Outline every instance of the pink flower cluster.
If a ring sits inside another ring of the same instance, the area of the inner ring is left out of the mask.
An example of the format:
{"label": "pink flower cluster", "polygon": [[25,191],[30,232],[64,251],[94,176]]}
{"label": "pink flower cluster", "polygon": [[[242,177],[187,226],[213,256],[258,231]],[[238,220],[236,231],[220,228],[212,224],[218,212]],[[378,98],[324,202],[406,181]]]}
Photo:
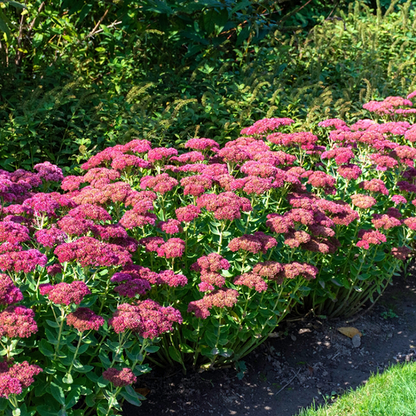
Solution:
{"label": "pink flower cluster", "polygon": [[143,301],[139,301],[134,305],[125,303],[118,306],[116,311],[113,316],[109,321],[109,325],[112,326],[116,333],[120,333],[129,330],[140,335],[144,338],[148,338],[152,339],[157,337],[166,332],[172,331],[174,322],[181,324],[182,320],[180,312],[176,309],[172,307],[163,307],[153,300],[148,299]]}
{"label": "pink flower cluster", "polygon": [[69,326],[72,326],[80,332],[88,331],[93,330],[98,331],[100,327],[104,325],[104,318],[98,315],[96,315],[91,309],[82,307],[67,315],[66,321]]}
{"label": "pink flower cluster", "polygon": [[26,360],[21,363],[17,363],[10,367],[4,362],[0,364],[0,397],[8,398],[10,394],[21,394],[24,388],[28,388],[34,381],[34,377],[43,371],[38,365],[30,365]]}
{"label": "pink flower cluster", "polygon": [[35,249],[31,249],[24,251],[20,251],[21,249],[17,251],[11,251],[0,254],[0,270],[5,271],[9,271],[29,273],[35,270],[37,266],[45,267],[47,263],[47,256]]}
{"label": "pink flower cluster", "polygon": [[91,266],[104,266],[125,265],[131,263],[131,254],[125,249],[118,245],[100,242],[92,237],[82,237],[69,243],[65,243],[60,245],[55,248],[54,252],[60,263],[75,261],[79,262],[82,267]]}
{"label": "pink flower cluster", "polygon": [[387,240],[385,235],[378,231],[365,230],[363,229],[359,231],[358,236],[361,239],[357,242],[356,246],[367,250],[370,248],[370,244],[377,245],[382,244],[380,243],[385,243]]}
{"label": "pink flower cluster", "polygon": [[34,319],[35,315],[34,311],[24,306],[20,306],[10,305],[0,313],[0,335],[9,337],[10,338],[29,338],[30,336],[38,331],[38,327]]}
{"label": "pink flower cluster", "polygon": [[208,211],[213,212],[215,218],[219,220],[232,220],[241,218],[241,214],[240,210],[244,212],[248,212],[252,210],[251,202],[246,198],[238,196],[232,192],[226,192],[218,194],[204,194],[197,198],[197,208],[204,208]]}
{"label": "pink flower cluster", "polygon": [[58,305],[69,305],[72,303],[76,304],[80,304],[85,296],[91,294],[91,292],[86,284],[82,281],[74,281],[69,284],[65,282],[62,282],[55,285],[46,284],[40,285],[39,290],[41,295],[47,296],[50,301]]}
{"label": "pink flower cluster", "polygon": [[122,387],[127,386],[133,384],[137,381],[137,377],[133,373],[131,369],[127,368],[123,368],[122,370],[118,370],[115,368],[110,368],[105,370],[102,375],[104,379],[108,380],[116,387]]}
{"label": "pink flower cluster", "polygon": [[273,130],[277,130],[280,126],[287,126],[293,124],[294,120],[287,118],[267,118],[260,120],[256,121],[252,126],[242,129],[240,133],[241,135],[256,136],[262,136],[273,131]]}
{"label": "pink flower cluster", "polygon": [[235,238],[230,241],[228,245],[229,249],[234,252],[241,250],[250,252],[254,254],[261,252],[264,254],[271,248],[276,247],[277,243],[276,239],[261,232],[256,232],[252,235],[248,235],[246,234],[240,237]]}
{"label": "pink flower cluster", "polygon": [[23,300],[23,296],[19,288],[16,287],[11,279],[8,275],[4,274],[0,274],[0,304],[8,305],[19,302]]}
{"label": "pink flower cluster", "polygon": [[215,307],[220,309],[224,309],[226,307],[232,308],[237,302],[238,295],[238,291],[231,289],[219,289],[221,290],[214,291],[207,294],[200,300],[190,302],[188,306],[188,312],[194,312],[196,317],[200,318],[205,319],[210,315],[209,309]]}

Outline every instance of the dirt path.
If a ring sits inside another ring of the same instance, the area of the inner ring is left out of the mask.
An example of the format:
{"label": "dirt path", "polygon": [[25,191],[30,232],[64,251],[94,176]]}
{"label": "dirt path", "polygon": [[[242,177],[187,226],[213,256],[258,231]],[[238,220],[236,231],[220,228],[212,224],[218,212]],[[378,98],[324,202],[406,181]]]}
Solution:
{"label": "dirt path", "polygon": [[[301,408],[311,405],[313,400],[320,403],[366,381],[370,374],[382,370],[391,363],[413,360],[416,355],[416,278],[414,273],[406,279],[396,278],[395,284],[388,288],[376,306],[367,314],[350,324],[342,320],[305,319],[280,326],[275,338],[271,338],[244,360],[248,369],[242,380],[238,379],[236,370],[232,368],[183,376],[182,372],[162,374],[155,372],[139,380],[140,386],[151,390],[141,408],[125,407],[124,416],[144,415],[149,416],[170,415],[193,416],[205,415],[226,416],[230,415],[247,416],[295,416]],[[340,326],[354,326],[362,332],[361,345],[354,348],[352,340],[336,331]]]}

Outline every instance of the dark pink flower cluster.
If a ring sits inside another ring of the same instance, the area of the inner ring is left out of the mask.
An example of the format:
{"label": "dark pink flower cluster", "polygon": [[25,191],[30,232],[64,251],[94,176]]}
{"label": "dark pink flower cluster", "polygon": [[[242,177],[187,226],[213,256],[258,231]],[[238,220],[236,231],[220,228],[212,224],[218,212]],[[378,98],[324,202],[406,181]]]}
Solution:
{"label": "dark pink flower cluster", "polygon": [[177,219],[181,222],[186,222],[188,223],[192,221],[198,217],[200,213],[200,208],[196,206],[191,204],[183,207],[177,208],[175,211]]}
{"label": "dark pink flower cluster", "polygon": [[24,388],[28,388],[34,381],[34,377],[43,371],[38,365],[30,365],[26,360],[21,363],[17,363],[9,368],[6,362],[0,363],[1,367],[0,374],[0,397],[4,397],[7,399],[10,394],[21,394]]}
{"label": "dark pink flower cluster", "polygon": [[8,275],[4,274],[0,274],[0,304],[8,305],[19,302],[23,300],[23,296],[19,288],[16,287],[11,279]]}
{"label": "dark pink flower cluster", "polygon": [[310,132],[299,132],[295,133],[274,133],[267,136],[267,140],[274,144],[287,147],[300,146],[304,149],[312,149],[318,140],[317,136]]}
{"label": "dark pink flower cluster", "polygon": [[29,232],[28,228],[20,224],[10,221],[0,221],[0,242],[7,242],[11,244],[18,244],[30,240]]}
{"label": "dark pink flower cluster", "polygon": [[318,126],[323,127],[333,127],[336,129],[340,130],[345,128],[348,129],[346,122],[340,119],[336,118],[332,119],[327,119],[322,121],[318,123]]}
{"label": "dark pink flower cluster", "polygon": [[92,204],[82,204],[70,210],[67,215],[76,219],[89,219],[95,221],[101,221],[105,222],[107,221],[111,221],[112,219],[111,215],[103,208],[99,206]]}
{"label": "dark pink flower cluster", "polygon": [[48,229],[43,229],[36,231],[35,236],[37,242],[45,247],[51,248],[58,244],[63,244],[68,237],[66,233],[53,225]]}
{"label": "dark pink flower cluster", "polygon": [[141,158],[137,156],[133,155],[121,154],[123,155],[116,156],[113,160],[111,164],[112,168],[118,171],[122,171],[130,167],[136,167],[144,169],[148,169],[152,166],[150,162],[146,161]]}
{"label": "dark pink flower cluster", "polygon": [[146,213],[142,215],[133,210],[130,210],[125,212],[122,218],[120,219],[119,224],[123,226],[126,229],[132,229],[138,227],[144,227],[147,225],[155,225],[157,218],[155,214],[150,213]]}
{"label": "dark pink flower cluster", "polygon": [[358,236],[360,239],[357,243],[356,245],[367,250],[370,246],[370,244],[379,245],[377,244],[385,243],[387,240],[385,235],[378,231],[365,230],[363,229],[359,231]]}
{"label": "dark pink flower cluster", "polygon": [[144,189],[148,188],[152,189],[156,192],[163,194],[172,190],[176,186],[178,185],[178,181],[167,174],[163,173],[156,176],[146,176],[141,178],[140,183],[141,188]]}
{"label": "dark pink flower cluster", "polygon": [[396,108],[404,106],[412,106],[413,104],[409,99],[405,99],[401,97],[390,96],[386,98],[382,101],[371,101],[363,105],[363,108],[371,112],[378,113],[376,114],[383,115],[383,114],[390,115],[395,113]]}
{"label": "dark pink flower cluster", "polygon": [[221,289],[207,294],[200,300],[190,302],[188,306],[188,312],[194,312],[196,317],[200,318],[205,319],[210,315],[209,309],[216,307],[222,309],[226,307],[232,308],[237,302],[238,292],[232,289]]}
{"label": "dark pink flower cluster", "polygon": [[46,214],[51,216],[55,216],[57,211],[61,206],[58,201],[56,201],[51,194],[37,193],[30,198],[29,198],[24,201],[23,204],[24,207],[32,208],[35,214],[35,215],[39,216],[43,214]]}
{"label": "dark pink flower cluster", "polygon": [[196,151],[192,151],[190,152],[184,153],[179,156],[174,156],[170,158],[170,161],[173,161],[181,163],[192,163],[201,162],[205,160],[205,156],[200,152]]}
{"label": "dark pink flower cluster", "polygon": [[162,161],[165,160],[171,156],[175,156],[178,155],[178,151],[174,148],[167,148],[162,147],[158,148],[155,148],[148,151],[148,160],[153,163],[158,161]]}
{"label": "dark pink flower cluster", "polygon": [[80,332],[92,330],[98,331],[100,327],[104,325],[104,318],[94,313],[91,309],[87,308],[78,308],[77,310],[67,315],[66,322],[69,326],[72,326]]}
{"label": "dark pink flower cluster", "polygon": [[114,169],[100,168],[92,168],[82,177],[83,179],[82,183],[88,183],[92,185],[97,188],[101,188],[110,183],[120,178],[120,173]]}
{"label": "dark pink flower cluster", "polygon": [[336,192],[335,188],[336,180],[335,178],[321,171],[308,171],[303,174],[304,177],[308,177],[307,183],[315,187],[324,189],[325,193],[330,194],[335,194]]}
{"label": "dark pink flower cluster", "polygon": [[172,307],[163,307],[153,300],[148,299],[143,301],[139,301],[134,305],[124,303],[118,306],[117,310],[109,321],[109,325],[112,326],[116,333],[120,333],[129,329],[133,332],[138,334],[144,338],[148,338],[152,339],[157,337],[166,332],[173,330],[173,323],[182,323],[182,318],[180,312],[176,309]]}
{"label": "dark pink flower cluster", "polygon": [[46,267],[47,273],[48,275],[52,277],[62,272],[62,266],[58,263],[56,263]]}
{"label": "dark pink flower cluster", "polygon": [[150,283],[146,280],[141,278],[133,278],[131,275],[123,273],[118,273],[118,278],[120,278],[120,274],[125,274],[126,276],[124,282],[115,287],[114,291],[121,295],[126,297],[133,298],[137,295],[144,295],[147,291],[151,289]]}
{"label": "dark pink flower cluster", "polygon": [[353,205],[357,206],[358,208],[365,209],[371,208],[373,206],[377,203],[376,199],[370,196],[361,194],[353,194],[355,195],[351,195],[351,200]]}
{"label": "dark pink flower cluster", "polygon": [[185,251],[185,241],[179,238],[171,238],[159,246],[156,251],[159,257],[164,257],[168,259],[173,258],[182,257]]}
{"label": "dark pink flower cluster", "polygon": [[0,270],[7,271],[22,272],[27,273],[31,272],[35,270],[36,266],[45,267],[47,263],[47,256],[35,249],[31,249],[24,251],[13,251],[0,254]]}
{"label": "dark pink flower cluster", "polygon": [[112,244],[101,242],[92,237],[82,237],[72,242],[61,244],[55,248],[54,252],[60,263],[75,261],[79,262],[82,267],[91,266],[97,267],[102,266],[126,265],[131,263],[131,254],[124,248],[115,244]]}
{"label": "dark pink flower cluster", "polygon": [[371,192],[378,192],[388,196],[389,192],[386,187],[384,182],[382,180],[378,179],[370,179],[372,180],[367,180],[360,183],[359,186],[361,188]]}
{"label": "dark pink flower cluster", "polygon": [[242,189],[246,193],[250,195],[254,194],[259,195],[263,195],[273,187],[275,187],[275,183],[272,183],[272,179],[267,178],[262,178],[255,176],[248,176],[248,177],[232,180],[226,188],[224,189],[233,191],[238,189]]}
{"label": "dark pink flower cluster", "polygon": [[152,237],[146,237],[139,240],[139,244],[143,245],[148,252],[157,252],[158,248],[165,242],[163,238],[161,237],[154,237],[150,236]]}
{"label": "dark pink flower cluster", "polygon": [[58,305],[70,305],[71,303],[80,304],[85,296],[91,294],[91,292],[85,282],[75,280],[69,284],[65,282],[62,282],[55,285],[46,284],[40,285],[39,290],[41,295],[47,296],[50,301]]}
{"label": "dark pink flower cluster", "polygon": [[214,217],[219,220],[232,220],[241,218],[241,214],[240,210],[246,212],[252,211],[252,207],[250,201],[246,198],[238,196],[232,192],[226,192],[218,194],[204,194],[197,198],[197,208],[205,208],[206,210],[214,213]]}
{"label": "dark pink flower cluster", "polygon": [[118,370],[115,368],[110,368],[105,370],[102,375],[104,379],[108,380],[116,387],[122,387],[134,384],[137,380],[137,377],[133,373],[131,369],[127,368],[123,368],[122,370]]}
{"label": "dark pink flower cluster", "polygon": [[416,231],[416,217],[410,217],[408,218],[407,218],[403,221],[405,225],[411,229]]}
{"label": "dark pink flower cluster", "polygon": [[393,247],[391,253],[394,257],[402,261],[406,261],[411,253],[412,253],[412,250],[409,248],[405,246],[401,246],[403,247]]}
{"label": "dark pink flower cluster", "polygon": [[347,147],[336,147],[332,149],[327,151],[326,151],[321,154],[321,158],[324,159],[334,159],[337,165],[349,164],[352,158],[353,159],[354,158],[354,154],[351,148]]}
{"label": "dark pink flower cluster", "polygon": [[401,221],[393,216],[391,216],[387,214],[374,214],[372,220],[371,220],[373,224],[376,229],[380,229],[381,228],[387,230],[401,225],[402,223]]}
{"label": "dark pink flower cluster", "polygon": [[38,177],[46,181],[55,182],[61,182],[64,178],[62,170],[58,166],[54,165],[47,161],[42,163],[34,165],[34,171],[35,169],[38,173]]}
{"label": "dark pink flower cluster", "polygon": [[225,282],[225,278],[220,274],[216,272],[212,272],[205,270],[204,269],[201,273],[201,282],[198,286],[201,292],[212,291],[214,290],[216,286],[220,288],[224,286]]}
{"label": "dark pink flower cluster", "polygon": [[254,254],[261,252],[264,254],[271,248],[276,247],[277,243],[276,239],[262,232],[258,231],[251,235],[246,234],[240,237],[237,237],[231,240],[228,245],[229,249],[234,252],[241,250],[250,252]]}
{"label": "dark pink flower cluster", "polygon": [[404,138],[412,143],[416,142],[416,125],[412,125],[404,134]]}
{"label": "dark pink flower cluster", "polygon": [[30,336],[38,331],[38,327],[34,319],[35,315],[34,311],[24,306],[9,305],[5,310],[0,313],[0,334],[12,338],[29,338]]}
{"label": "dark pink flower cluster", "polygon": [[345,165],[341,165],[337,170],[338,174],[344,178],[348,180],[354,180],[358,179],[362,172],[358,165],[352,164],[347,164]]}
{"label": "dark pink flower cluster", "polygon": [[397,166],[398,166],[398,162],[393,157],[385,155],[379,153],[375,153],[369,155],[370,160],[376,164],[376,169],[382,171],[386,171],[387,169],[391,169]]}
{"label": "dark pink flower cluster", "polygon": [[185,143],[185,147],[188,148],[199,150],[218,150],[220,146],[217,142],[211,139],[205,138],[194,138],[189,140]]}
{"label": "dark pink flower cluster", "polygon": [[240,171],[250,176],[257,176],[263,178],[269,178],[275,175],[277,171],[276,167],[272,163],[254,160],[251,160],[246,162],[241,166]]}
{"label": "dark pink flower cluster", "polygon": [[244,273],[243,275],[239,276],[237,276],[234,280],[234,284],[240,286],[246,286],[252,289],[253,287],[258,293],[265,292],[268,288],[268,286],[266,282],[261,278],[259,274],[253,273]]}
{"label": "dark pink flower cluster", "polygon": [[250,155],[247,151],[243,146],[228,146],[230,147],[225,147],[219,150],[217,154],[221,158],[226,162],[237,163],[244,162],[251,159]]}
{"label": "dark pink flower cluster", "polygon": [[287,118],[267,118],[256,121],[252,126],[242,129],[240,133],[242,135],[249,135],[247,136],[253,135],[262,136],[274,130],[278,129],[282,125],[286,126],[294,123],[294,120]]}
{"label": "dark pink flower cluster", "polygon": [[181,179],[180,183],[184,188],[184,195],[188,195],[199,196],[212,187],[212,180],[208,176],[204,175],[197,175],[193,176],[186,177]]}
{"label": "dark pink flower cluster", "polygon": [[200,257],[196,263],[192,264],[191,269],[198,272],[217,272],[221,270],[228,270],[230,266],[229,262],[224,258],[220,255],[216,253],[211,253],[206,256]]}
{"label": "dark pink flower cluster", "polygon": [[175,234],[183,232],[183,228],[181,226],[180,221],[174,219],[170,219],[166,221],[162,221],[158,223],[158,227],[167,234]]}
{"label": "dark pink flower cluster", "polygon": [[166,284],[170,287],[172,287],[185,286],[188,282],[188,281],[187,277],[181,274],[176,274],[171,270],[164,270],[159,273],[158,278],[158,284]]}

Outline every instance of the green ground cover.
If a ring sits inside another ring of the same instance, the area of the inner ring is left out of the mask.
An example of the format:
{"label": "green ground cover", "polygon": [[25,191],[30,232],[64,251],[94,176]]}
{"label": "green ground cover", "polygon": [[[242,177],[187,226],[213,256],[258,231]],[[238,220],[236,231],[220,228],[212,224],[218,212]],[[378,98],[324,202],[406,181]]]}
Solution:
{"label": "green ground cover", "polygon": [[416,363],[409,363],[411,364],[397,365],[393,367],[381,374],[371,376],[365,385],[338,398],[335,403],[315,410],[312,408],[301,412],[299,416],[388,416],[412,416],[416,414]]}

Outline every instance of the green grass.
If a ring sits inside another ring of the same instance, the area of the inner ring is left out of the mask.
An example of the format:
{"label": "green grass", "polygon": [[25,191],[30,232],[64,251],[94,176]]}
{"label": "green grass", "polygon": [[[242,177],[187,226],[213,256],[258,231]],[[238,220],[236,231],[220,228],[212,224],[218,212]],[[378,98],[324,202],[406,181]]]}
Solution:
{"label": "green grass", "polygon": [[373,375],[365,385],[338,398],[334,404],[321,407],[315,410],[313,405],[311,409],[303,410],[298,416],[416,416],[416,363],[409,363],[411,364],[397,365],[392,367],[382,374]]}

